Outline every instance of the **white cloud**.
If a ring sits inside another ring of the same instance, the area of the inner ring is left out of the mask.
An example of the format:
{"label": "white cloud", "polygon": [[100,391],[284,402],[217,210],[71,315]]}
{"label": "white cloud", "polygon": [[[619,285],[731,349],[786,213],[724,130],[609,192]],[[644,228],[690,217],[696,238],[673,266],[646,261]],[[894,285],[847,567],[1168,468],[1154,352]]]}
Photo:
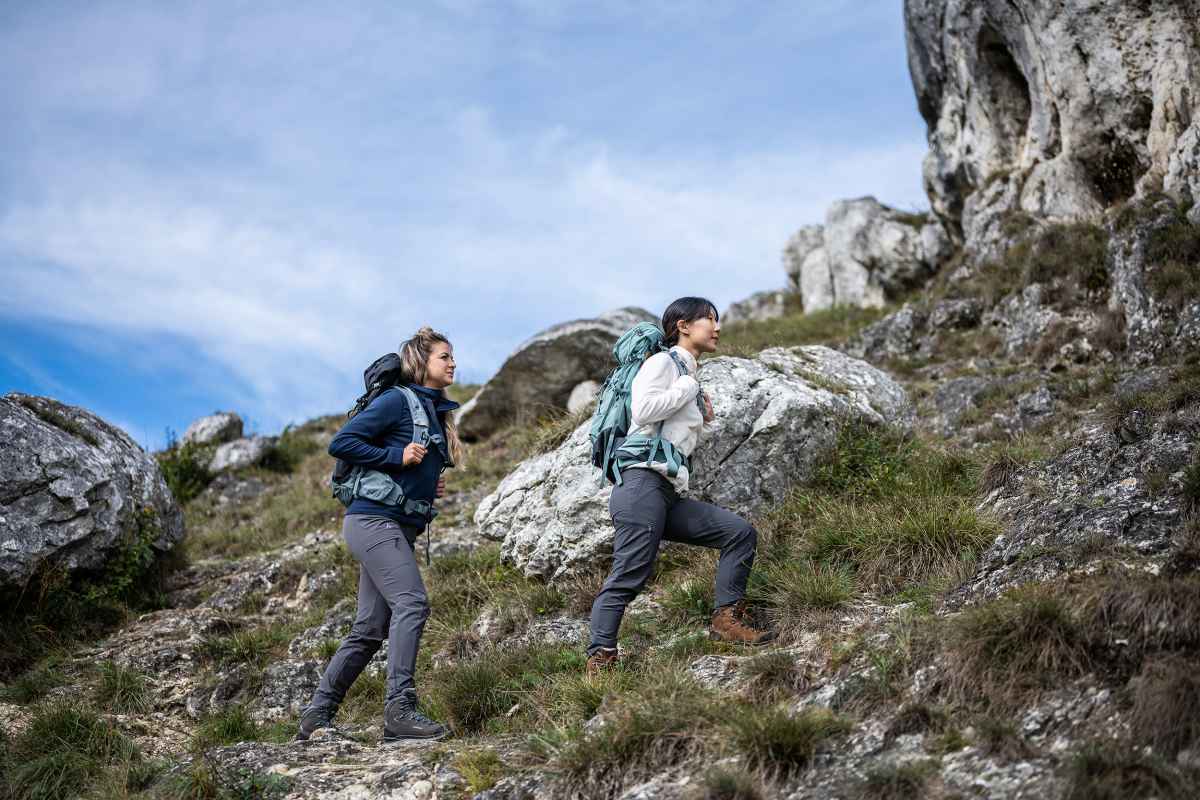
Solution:
{"label": "white cloud", "polygon": [[[219,24],[220,14],[171,16],[154,5],[128,14],[84,12],[57,30],[44,19],[8,35],[35,87],[12,99],[44,131],[9,169],[20,176],[22,191],[0,192],[0,316],[44,318],[130,334],[191,342],[207,358],[230,369],[247,387],[245,411],[271,425],[347,406],[364,364],[427,322],[452,334],[464,377],[483,380],[521,340],[541,327],[620,305],[643,305],[656,311],[680,293],[705,293],[722,307],[754,291],[783,285],[779,251],[797,225],[819,221],[832,199],[868,193],[905,208],[921,205],[919,136],[865,144],[833,144],[780,134],[768,150],[725,140],[697,146],[666,132],[654,151],[532,108],[522,116],[519,96],[506,105],[495,97],[521,88],[497,83],[496,66],[510,63],[494,7],[455,3],[447,20],[403,10],[310,15],[285,7],[259,9],[236,24]],[[528,2],[519,4],[522,26],[568,28],[582,7]],[[853,24],[855,4],[827,2],[813,5],[805,19],[837,30]],[[147,123],[150,129],[72,128],[62,113]],[[594,12],[651,27],[666,25],[663,8],[643,18],[616,3]],[[28,43],[33,34],[49,37],[62,63],[39,59]],[[522,45],[553,60],[563,53],[534,37]],[[782,31],[764,24],[753,35],[778,38]],[[782,5],[764,19],[801,13]],[[642,104],[635,95],[616,115]],[[160,359],[151,349],[129,359]],[[135,33],[125,48],[109,45]]]}

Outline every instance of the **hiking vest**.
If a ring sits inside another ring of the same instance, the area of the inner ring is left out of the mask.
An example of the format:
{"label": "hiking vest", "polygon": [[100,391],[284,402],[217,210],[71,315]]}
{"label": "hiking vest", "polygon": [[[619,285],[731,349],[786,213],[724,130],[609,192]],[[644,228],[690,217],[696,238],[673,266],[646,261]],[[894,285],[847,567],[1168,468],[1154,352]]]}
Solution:
{"label": "hiking vest", "polygon": [[[403,488],[388,474],[380,471],[347,464],[339,459],[331,481],[333,494],[347,508],[355,498],[363,498],[386,505],[400,506],[404,513],[422,516],[429,522],[439,513],[429,501],[406,499]],[[430,434],[429,417],[416,393],[406,386],[399,385],[388,388],[402,393],[408,404],[413,426],[413,441],[425,447],[432,443],[438,449],[446,464],[451,463],[445,439],[440,433]]]}

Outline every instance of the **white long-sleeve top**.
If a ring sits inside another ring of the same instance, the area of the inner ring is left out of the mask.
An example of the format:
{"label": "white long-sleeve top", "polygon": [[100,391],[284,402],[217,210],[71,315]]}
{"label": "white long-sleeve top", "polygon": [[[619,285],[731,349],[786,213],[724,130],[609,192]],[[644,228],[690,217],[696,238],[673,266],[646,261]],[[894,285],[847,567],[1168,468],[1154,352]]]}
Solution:
{"label": "white long-sleeve top", "polygon": [[[684,456],[690,456],[698,444],[706,426],[696,398],[701,389],[695,377],[697,370],[696,359],[685,349],[677,345],[670,349],[681,359],[688,372],[682,376],[668,352],[657,352],[644,362],[635,376],[631,389],[631,405],[632,417],[629,435],[655,436],[659,421],[663,422],[661,435]],[[667,474],[667,465],[660,463],[629,464],[627,468],[648,468],[659,472],[671,480],[677,492],[684,493],[688,490],[689,474],[687,466],[681,466],[675,478],[671,479]]]}

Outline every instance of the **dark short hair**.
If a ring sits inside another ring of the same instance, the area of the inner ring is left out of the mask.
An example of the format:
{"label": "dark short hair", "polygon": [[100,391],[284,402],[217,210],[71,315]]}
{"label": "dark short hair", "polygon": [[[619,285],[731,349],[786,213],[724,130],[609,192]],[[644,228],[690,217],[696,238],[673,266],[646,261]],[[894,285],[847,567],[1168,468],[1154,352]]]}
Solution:
{"label": "dark short hair", "polygon": [[710,315],[719,320],[719,315],[715,306],[711,301],[700,297],[682,297],[672,302],[663,313],[662,320],[662,327],[666,337],[666,345],[671,346],[677,344],[679,336],[677,323],[681,321],[689,322],[709,317]]}

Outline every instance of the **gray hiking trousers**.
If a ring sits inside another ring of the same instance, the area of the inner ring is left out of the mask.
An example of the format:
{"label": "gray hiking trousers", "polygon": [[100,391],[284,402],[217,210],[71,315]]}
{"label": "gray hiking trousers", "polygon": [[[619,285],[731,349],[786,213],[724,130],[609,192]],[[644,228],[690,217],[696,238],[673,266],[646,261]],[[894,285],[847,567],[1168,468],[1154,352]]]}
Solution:
{"label": "gray hiking trousers", "polygon": [[343,641],[326,668],[311,705],[333,709],[338,707],[352,684],[386,639],[388,643],[386,703],[396,699],[406,689],[414,687],[414,674],[420,640],[430,609],[412,546],[419,532],[382,516],[355,514],[344,517],[343,536],[351,552],[360,564],[356,616],[349,634]]}
{"label": "gray hiking trousers", "polygon": [[592,607],[590,655],[601,648],[616,648],[620,623],[626,606],[641,591],[652,572],[661,539],[720,549],[716,581],[715,601],[718,608],[736,602],[743,597],[756,550],[757,534],[753,526],[739,515],[711,504],[679,496],[667,478],[649,468],[630,468],[622,472],[623,483],[613,489],[608,505],[615,527],[612,569]]}

